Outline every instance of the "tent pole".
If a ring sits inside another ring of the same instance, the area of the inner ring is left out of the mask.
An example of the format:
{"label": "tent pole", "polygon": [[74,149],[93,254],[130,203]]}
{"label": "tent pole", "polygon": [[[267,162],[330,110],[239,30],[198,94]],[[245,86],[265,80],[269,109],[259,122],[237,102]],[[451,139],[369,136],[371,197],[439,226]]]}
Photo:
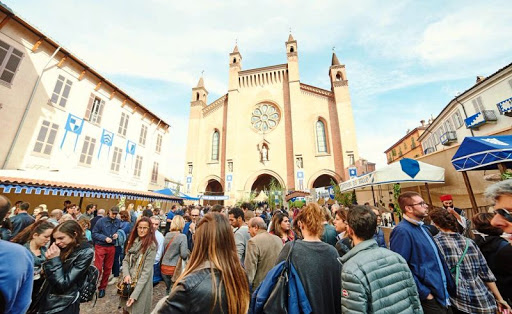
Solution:
{"label": "tent pole", "polygon": [[466,171],[462,171],[463,178],[469,195],[473,210],[474,210],[473,214],[476,214],[478,211],[476,200],[470,183],[468,176]]}
{"label": "tent pole", "polygon": [[374,188],[372,184],[371,188],[373,200],[374,206],[377,206],[374,193]]}
{"label": "tent pole", "polygon": [[499,170],[501,175],[503,175],[506,171],[507,169],[504,163],[500,163],[498,164],[498,168]]}
{"label": "tent pole", "polygon": [[427,193],[430,206],[433,206],[433,204],[430,192],[429,187],[427,182],[425,182],[425,185]]}

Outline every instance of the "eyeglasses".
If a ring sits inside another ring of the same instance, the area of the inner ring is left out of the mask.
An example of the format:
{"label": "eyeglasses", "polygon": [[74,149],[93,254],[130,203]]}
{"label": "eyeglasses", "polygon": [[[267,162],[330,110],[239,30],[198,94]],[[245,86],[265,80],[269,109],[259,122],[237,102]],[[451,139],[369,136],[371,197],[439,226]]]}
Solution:
{"label": "eyeglasses", "polygon": [[512,222],[512,215],[507,209],[501,208],[499,209],[495,209],[494,212],[496,214],[498,214],[504,217],[507,221]]}
{"label": "eyeglasses", "polygon": [[413,207],[417,205],[419,205],[423,207],[429,204],[425,203],[427,202],[422,201],[422,202],[411,204],[407,206],[411,206]]}

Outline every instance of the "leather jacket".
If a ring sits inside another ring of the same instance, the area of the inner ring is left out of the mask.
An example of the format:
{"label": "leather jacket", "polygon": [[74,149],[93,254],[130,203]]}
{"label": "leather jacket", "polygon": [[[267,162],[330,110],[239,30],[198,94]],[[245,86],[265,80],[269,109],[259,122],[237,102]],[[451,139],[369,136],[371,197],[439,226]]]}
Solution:
{"label": "leather jacket", "polygon": [[62,311],[67,307],[75,302],[80,302],[79,298],[79,290],[89,267],[93,261],[94,253],[93,247],[88,243],[83,243],[71,253],[65,261],[61,261],[60,257],[53,258],[42,264],[45,276],[45,282],[43,285],[43,294],[38,312],[39,313],[49,314]]}
{"label": "leather jacket", "polygon": [[[215,308],[211,309],[214,302],[214,292],[212,289],[212,277],[210,268],[204,268],[191,273],[181,280],[158,310],[157,313],[163,314],[168,313],[228,313],[227,300],[223,284],[221,287],[222,303],[216,302]],[[219,271],[214,271],[215,280],[220,284],[221,275]]]}

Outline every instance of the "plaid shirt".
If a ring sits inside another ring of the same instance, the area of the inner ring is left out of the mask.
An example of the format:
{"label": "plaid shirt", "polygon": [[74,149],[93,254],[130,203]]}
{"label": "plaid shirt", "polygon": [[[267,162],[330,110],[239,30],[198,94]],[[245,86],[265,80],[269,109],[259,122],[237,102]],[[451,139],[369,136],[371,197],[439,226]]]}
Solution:
{"label": "plaid shirt", "polygon": [[[489,268],[484,257],[475,243],[469,239],[469,246],[466,254],[460,266],[459,282],[457,288],[457,296],[450,298],[452,304],[460,311],[468,313],[487,313],[492,314],[496,313],[497,309],[496,303],[494,297],[484,282],[495,282],[496,278]],[[451,232],[439,232],[434,239],[444,257],[447,264],[450,269],[456,265],[462,255],[466,245],[466,238],[459,233]]]}

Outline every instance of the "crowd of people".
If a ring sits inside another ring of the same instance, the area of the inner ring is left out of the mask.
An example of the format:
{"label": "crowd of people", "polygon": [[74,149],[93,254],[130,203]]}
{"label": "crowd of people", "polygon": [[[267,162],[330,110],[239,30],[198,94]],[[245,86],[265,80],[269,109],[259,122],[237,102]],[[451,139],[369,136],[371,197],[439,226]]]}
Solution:
{"label": "crowd of people", "polygon": [[[153,204],[135,209],[134,203],[106,210],[89,203],[83,214],[76,204],[66,201],[63,209],[48,210],[44,204],[31,210],[29,202],[17,201],[11,209],[10,199],[0,195],[0,313],[79,313],[84,285],[89,280],[91,266],[98,271],[97,294],[100,303],[109,285],[115,285],[119,295],[117,310],[128,313],[277,313],[285,310],[289,313],[494,313],[509,311],[512,299],[512,179],[489,186],[486,194],[494,203],[492,212],[475,214],[469,219],[464,211],[455,207],[451,195],[441,195],[442,208],[430,208],[417,192],[404,192],[397,198],[401,221],[392,228],[387,242],[383,231],[390,222],[384,222],[380,208],[356,204],[348,209],[336,204],[320,206],[316,203],[288,209],[278,206],[273,210],[245,202],[239,206],[192,206],[173,205],[166,214]],[[161,282],[165,285],[167,295],[152,308],[153,287]]]}

